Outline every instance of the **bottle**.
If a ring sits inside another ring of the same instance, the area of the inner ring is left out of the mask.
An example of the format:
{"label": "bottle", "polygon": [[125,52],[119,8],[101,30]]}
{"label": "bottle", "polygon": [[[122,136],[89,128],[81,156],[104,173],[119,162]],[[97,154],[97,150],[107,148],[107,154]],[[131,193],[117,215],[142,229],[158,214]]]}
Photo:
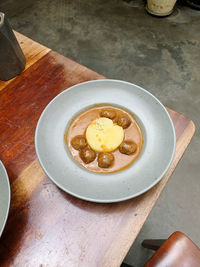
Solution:
{"label": "bottle", "polygon": [[24,70],[25,66],[26,59],[12,30],[4,13],[0,12],[0,80],[6,81],[18,75]]}

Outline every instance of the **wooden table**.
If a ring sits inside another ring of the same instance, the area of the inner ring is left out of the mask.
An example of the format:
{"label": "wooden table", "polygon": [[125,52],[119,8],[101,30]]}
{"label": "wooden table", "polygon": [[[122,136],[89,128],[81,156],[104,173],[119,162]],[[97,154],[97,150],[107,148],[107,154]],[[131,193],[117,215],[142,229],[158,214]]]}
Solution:
{"label": "wooden table", "polygon": [[51,99],[66,88],[78,83],[94,79],[100,79],[104,77],[85,67],[43,46],[20,34],[16,33],[18,39],[27,59],[26,70],[19,76],[7,82],[0,82],[0,158],[7,169],[11,184],[12,198],[9,217],[6,227],[0,242],[0,266],[13,266],[18,267],[35,266],[52,266],[89,267],[120,266],[120,265],[147,218],[188,145],[194,133],[195,129],[193,122],[188,118],[172,110],[168,109],[176,130],[177,142],[175,157],[170,168],[159,184],[146,193],[134,199],[115,204],[97,204],[80,200],[65,193],[55,186],[46,176],[40,166],[36,157],[34,145],[34,134],[36,125],[42,111]]}

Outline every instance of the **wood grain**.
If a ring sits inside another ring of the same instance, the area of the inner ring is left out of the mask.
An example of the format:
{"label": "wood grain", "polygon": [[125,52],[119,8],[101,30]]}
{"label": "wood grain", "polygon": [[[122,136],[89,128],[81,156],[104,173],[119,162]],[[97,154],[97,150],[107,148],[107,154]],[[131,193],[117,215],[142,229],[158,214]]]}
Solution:
{"label": "wood grain", "polygon": [[[50,49],[40,44],[21,34],[15,31],[14,32],[16,37],[21,47],[26,59],[26,63],[25,70],[27,69],[41,58],[50,51]],[[16,77],[6,82],[0,81],[0,91],[7,85],[17,78]]]}
{"label": "wood grain", "polygon": [[5,90],[0,91],[0,127],[1,131],[0,140],[1,144],[0,149],[0,156],[8,172],[11,182],[17,178],[22,170],[35,159],[34,134],[37,122],[45,106],[59,93],[65,89],[75,84],[91,79],[97,79],[103,77],[92,71],[62,56],[55,52],[51,51],[39,60],[19,76],[13,80],[10,84],[6,85]]}
{"label": "wood grain", "polygon": [[34,134],[37,121],[43,109],[52,98],[63,90],[77,83],[93,79],[102,79],[102,76],[55,52],[51,51],[44,55],[27,69],[23,73],[8,84],[4,83],[3,89],[0,93],[0,157],[7,169],[11,183],[12,197],[9,219],[0,242],[0,266],[12,266],[16,267],[27,266],[77,266],[86,267],[119,266],[139,232],[144,223],[188,145],[194,133],[195,129],[193,122],[188,118],[172,110],[168,109],[176,130],[177,143],[175,157],[168,171],[159,184],[143,195],[131,200],[113,204],[95,204],[72,197],[56,187],[46,176],[42,170],[36,158],[34,147]]}

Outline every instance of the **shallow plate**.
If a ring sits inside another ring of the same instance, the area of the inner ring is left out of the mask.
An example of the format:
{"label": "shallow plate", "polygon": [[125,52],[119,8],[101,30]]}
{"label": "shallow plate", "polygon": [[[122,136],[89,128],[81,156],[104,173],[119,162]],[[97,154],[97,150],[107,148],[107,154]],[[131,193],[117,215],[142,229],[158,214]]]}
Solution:
{"label": "shallow plate", "polygon": [[[76,85],[64,91],[54,98],[47,106],[43,112],[38,122],[35,135],[35,140],[36,152],[40,163],[45,172],[55,184],[65,191],[79,198],[96,202],[117,202],[135,197],[145,192],[154,186],[163,176],[169,167],[174,155],[176,142],[174,127],[170,117],[164,106],[151,94],[147,91],[131,83],[115,80],[95,80]],[[64,134],[72,118],[82,110],[93,105],[102,103],[107,103],[125,108],[134,113],[143,133],[144,143],[142,153],[135,163],[128,168],[119,172],[110,174],[99,174],[91,172],[80,166],[74,161],[64,143]]]}
{"label": "shallow plate", "polygon": [[2,162],[0,160],[0,237],[2,233],[5,226],[8,215],[10,204],[10,186],[9,181],[6,170]]}

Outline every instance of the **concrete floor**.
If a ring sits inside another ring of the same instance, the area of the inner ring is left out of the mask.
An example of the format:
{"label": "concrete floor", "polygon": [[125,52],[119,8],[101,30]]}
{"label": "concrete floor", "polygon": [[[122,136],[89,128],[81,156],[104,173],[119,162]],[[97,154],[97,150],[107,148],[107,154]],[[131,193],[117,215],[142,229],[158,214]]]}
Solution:
{"label": "concrete floor", "polygon": [[125,259],[126,262],[135,266],[142,266],[152,252],[141,248],[140,242],[145,238],[166,238],[176,230],[182,231],[200,246],[200,206],[200,140],[199,136],[200,130],[200,33],[199,29],[200,21],[200,12],[179,4],[171,16],[164,18],[158,18],[150,16],[145,12],[143,0],[91,0],[87,1],[73,0],[56,0],[52,1],[46,0],[29,0],[23,1],[8,0],[0,2],[0,10],[6,13],[13,28],[22,33],[60,53],[108,77],[129,81],[139,85],[148,90],[161,100],[167,106],[190,117],[196,123],[196,134],[168,184]]}

